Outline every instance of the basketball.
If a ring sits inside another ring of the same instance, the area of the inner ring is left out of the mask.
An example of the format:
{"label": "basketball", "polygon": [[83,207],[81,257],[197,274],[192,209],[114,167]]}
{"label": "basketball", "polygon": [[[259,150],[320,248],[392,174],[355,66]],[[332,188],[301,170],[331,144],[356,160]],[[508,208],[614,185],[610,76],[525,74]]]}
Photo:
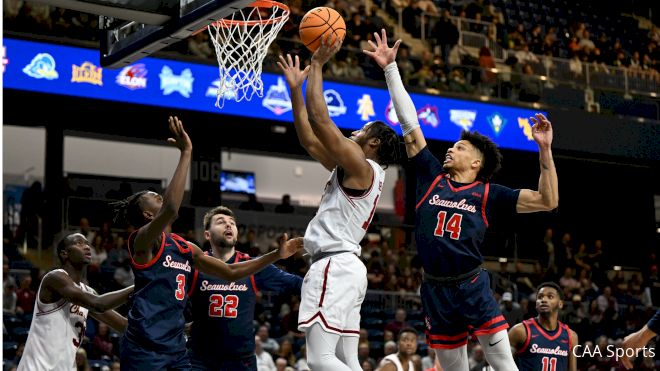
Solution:
{"label": "basketball", "polygon": [[325,7],[317,7],[306,13],[302,19],[299,29],[299,33],[301,40],[308,49],[313,52],[319,47],[323,36],[332,33],[331,42],[335,41],[337,37],[344,38],[346,31],[345,21],[337,11],[331,8]]}

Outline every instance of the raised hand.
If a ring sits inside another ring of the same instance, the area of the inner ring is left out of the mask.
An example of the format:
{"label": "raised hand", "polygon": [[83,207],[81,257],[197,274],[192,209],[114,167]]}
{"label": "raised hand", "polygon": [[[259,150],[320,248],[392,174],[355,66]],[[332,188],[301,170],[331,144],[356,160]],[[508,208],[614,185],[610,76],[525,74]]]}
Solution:
{"label": "raised hand", "polygon": [[285,78],[290,88],[291,89],[300,88],[307,77],[309,70],[309,65],[304,70],[300,70],[300,61],[297,55],[295,57],[295,63],[290,54],[287,54],[286,60],[282,55],[279,56],[279,60],[277,64],[285,75]]}
{"label": "raised hand", "polygon": [[282,245],[279,250],[279,255],[281,259],[285,259],[293,255],[299,251],[303,250],[303,237],[299,237],[291,239],[288,239],[288,236],[285,232],[283,240],[284,238],[285,242]]}
{"label": "raised hand", "polygon": [[374,32],[374,36],[376,41],[375,45],[370,39],[368,42],[372,49],[371,51],[367,50],[363,50],[363,52],[374,60],[380,67],[384,69],[387,65],[395,61],[398,50],[401,43],[400,39],[395,42],[394,46],[390,48],[388,45],[387,37],[385,29],[381,29],[381,36],[376,32]]}
{"label": "raised hand", "polygon": [[533,138],[540,148],[544,148],[545,149],[550,148],[553,138],[553,131],[551,123],[543,114],[538,113],[533,117],[529,118],[535,123],[532,127],[532,134]]}
{"label": "raised hand", "polygon": [[175,146],[182,152],[192,152],[192,143],[188,135],[184,129],[182,123],[177,116],[169,116],[169,128],[172,133],[174,137],[172,138],[168,138],[167,142]]}
{"label": "raised hand", "polygon": [[343,38],[335,37],[331,43],[332,35],[330,34],[322,37],[321,42],[319,47],[312,56],[312,62],[316,62],[322,65],[326,63],[334,55],[338,52],[341,47],[343,42]]}

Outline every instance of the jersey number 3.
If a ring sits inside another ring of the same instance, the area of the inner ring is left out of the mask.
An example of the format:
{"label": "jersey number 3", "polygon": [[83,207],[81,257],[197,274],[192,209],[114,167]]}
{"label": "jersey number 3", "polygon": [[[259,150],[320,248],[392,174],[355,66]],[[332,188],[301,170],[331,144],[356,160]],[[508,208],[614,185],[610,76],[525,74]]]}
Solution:
{"label": "jersey number 3", "polygon": [[220,294],[214,294],[210,296],[209,316],[214,317],[237,318],[237,308],[239,301],[238,296],[234,295],[228,295],[224,296]]}
{"label": "jersey number 3", "polygon": [[447,211],[440,211],[437,216],[437,223],[434,234],[435,235],[443,238],[445,231],[450,233],[449,236],[452,239],[457,240],[460,238],[462,217],[463,215],[458,213],[452,214],[449,219],[445,224],[447,217]]}
{"label": "jersey number 3", "polygon": [[542,360],[542,371],[556,371],[557,359],[553,357],[543,357]]}

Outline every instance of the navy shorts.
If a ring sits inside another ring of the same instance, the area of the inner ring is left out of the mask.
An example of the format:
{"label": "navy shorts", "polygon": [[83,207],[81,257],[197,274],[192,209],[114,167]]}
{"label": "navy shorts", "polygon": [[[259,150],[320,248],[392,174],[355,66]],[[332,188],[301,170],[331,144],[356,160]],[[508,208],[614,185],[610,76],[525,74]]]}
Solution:
{"label": "navy shorts", "polygon": [[121,343],[120,356],[121,371],[168,370],[166,371],[182,370],[191,371],[191,363],[186,349],[175,353],[166,353],[153,351],[145,348],[134,342],[129,340],[124,336]]}
{"label": "navy shorts", "polygon": [[199,356],[192,350],[190,352],[190,357],[193,371],[257,371],[257,365],[256,356],[252,354],[232,360],[210,359]]}
{"label": "navy shorts", "polygon": [[496,333],[509,327],[501,312],[490,288],[490,279],[486,270],[482,269],[472,276],[452,284],[440,284],[432,280],[425,280],[421,286],[421,298],[424,309],[427,332],[427,342],[431,348],[440,349],[453,349],[466,345],[469,335],[479,336]]}

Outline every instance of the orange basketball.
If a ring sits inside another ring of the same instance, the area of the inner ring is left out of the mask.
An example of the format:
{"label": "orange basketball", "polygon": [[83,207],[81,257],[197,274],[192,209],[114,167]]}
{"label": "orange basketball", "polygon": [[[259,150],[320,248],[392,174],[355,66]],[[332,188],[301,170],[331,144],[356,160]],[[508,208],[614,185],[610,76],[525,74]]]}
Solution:
{"label": "orange basketball", "polygon": [[344,38],[346,32],[346,28],[344,20],[336,10],[326,7],[317,7],[306,13],[302,19],[299,28],[299,33],[301,40],[309,50],[313,52],[318,48],[323,37],[328,34],[333,34],[330,41],[334,43],[335,37]]}

